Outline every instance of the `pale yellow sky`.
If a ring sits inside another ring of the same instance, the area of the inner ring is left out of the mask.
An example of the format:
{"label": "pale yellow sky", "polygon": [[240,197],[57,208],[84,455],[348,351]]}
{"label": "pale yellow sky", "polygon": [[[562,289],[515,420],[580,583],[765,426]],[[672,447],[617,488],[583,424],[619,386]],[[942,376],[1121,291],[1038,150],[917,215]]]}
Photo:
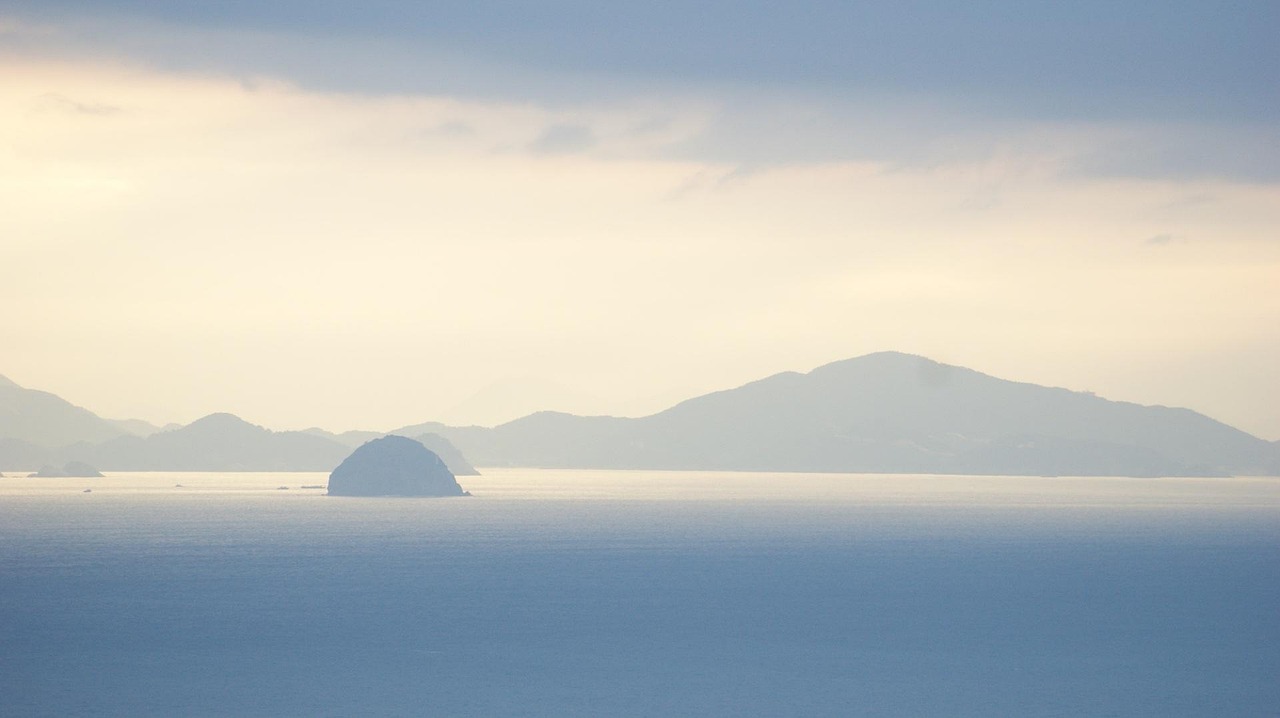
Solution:
{"label": "pale yellow sky", "polygon": [[692,158],[669,150],[706,132],[721,106],[685,95],[556,105],[409,94],[363,94],[307,89],[277,77],[252,79],[158,68],[139,61],[0,55],[0,373],[112,417],[185,422],[218,410],[275,428],[383,429],[435,419],[494,383],[521,376],[566,387],[568,410],[642,415],[689,396],[873,351],[901,350],[1012,379],[1095,392],[1110,399],[1187,406],[1267,439],[1280,439],[1280,185],[1254,180],[1104,177],[1072,172],[1069,160],[1115,143],[1117,125],[1057,122],[1022,123],[984,157],[911,164],[840,160],[749,165]]}

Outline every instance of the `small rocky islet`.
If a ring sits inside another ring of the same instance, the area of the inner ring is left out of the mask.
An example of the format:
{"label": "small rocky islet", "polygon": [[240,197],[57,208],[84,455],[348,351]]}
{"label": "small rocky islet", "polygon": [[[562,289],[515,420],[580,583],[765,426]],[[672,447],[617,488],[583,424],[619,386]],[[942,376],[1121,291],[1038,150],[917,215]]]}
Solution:
{"label": "small rocky islet", "polygon": [[104,475],[86,462],[72,461],[59,468],[52,465],[44,465],[36,472],[28,475],[29,477],[46,478],[99,478]]}
{"label": "small rocky islet", "polygon": [[430,497],[469,496],[457,482],[453,474],[438,455],[419,442],[405,437],[390,435],[367,442],[359,447],[330,474],[328,485],[328,496],[366,496]]}

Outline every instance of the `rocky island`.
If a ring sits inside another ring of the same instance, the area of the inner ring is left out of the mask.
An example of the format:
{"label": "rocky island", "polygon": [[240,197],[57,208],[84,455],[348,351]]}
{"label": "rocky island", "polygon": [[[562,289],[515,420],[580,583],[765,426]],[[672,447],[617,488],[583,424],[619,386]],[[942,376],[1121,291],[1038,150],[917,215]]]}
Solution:
{"label": "rocky island", "polygon": [[39,471],[29,475],[30,477],[51,478],[76,477],[81,478],[87,477],[96,478],[104,476],[97,469],[83,462],[71,461],[60,468],[50,465],[43,465]]}
{"label": "rocky island", "polygon": [[418,441],[399,436],[390,435],[367,442],[358,448],[331,473],[328,485],[328,496],[467,496],[441,458]]}

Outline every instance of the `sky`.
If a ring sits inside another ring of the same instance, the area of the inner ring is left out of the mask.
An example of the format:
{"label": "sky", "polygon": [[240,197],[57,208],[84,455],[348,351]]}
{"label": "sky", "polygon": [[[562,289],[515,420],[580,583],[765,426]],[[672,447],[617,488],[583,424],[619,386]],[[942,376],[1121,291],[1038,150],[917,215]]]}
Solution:
{"label": "sky", "polygon": [[1112,399],[1192,408],[1269,440],[1280,439],[1280,56],[1280,6],[1273,2],[648,2],[281,2],[269,3],[0,1],[0,374],[112,417],[184,423],[219,410],[274,428],[387,429],[428,420],[491,424],[539,409],[640,416],[701,393],[886,349],[913,353],[1009,379],[1092,392]]}

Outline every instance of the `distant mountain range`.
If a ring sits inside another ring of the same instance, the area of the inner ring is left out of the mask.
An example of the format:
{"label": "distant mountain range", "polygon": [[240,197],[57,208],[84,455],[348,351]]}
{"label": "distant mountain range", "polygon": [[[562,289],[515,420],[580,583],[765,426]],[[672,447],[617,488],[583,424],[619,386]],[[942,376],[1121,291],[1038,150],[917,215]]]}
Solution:
{"label": "distant mountain range", "polygon": [[[274,432],[225,413],[211,414],[188,425],[159,429],[145,422],[105,420],[52,394],[21,387],[0,376],[0,468],[29,471],[44,465],[61,465],[75,460],[106,471],[331,471],[359,444],[385,434],[376,432],[349,432],[337,435],[319,430]],[[441,437],[420,432],[411,436],[437,453],[456,476],[477,473],[460,452]]]}
{"label": "distant mountain range", "polygon": [[[386,432],[420,439],[442,457],[456,475],[473,471],[466,459],[481,466],[825,472],[1169,476],[1247,474],[1280,475],[1280,442],[1268,442],[1189,410],[1110,401],[1090,394],[1009,381],[912,355],[886,352],[828,364],[805,374],[785,372],[733,389],[694,398],[643,418],[590,417],[542,411],[493,428],[418,424]],[[6,380],[0,384],[0,469],[22,469],[43,464],[82,460],[104,470],[331,470],[355,447],[384,432],[273,432],[226,414],[214,414],[182,428],[139,436],[125,433],[123,423],[103,420],[50,394],[23,389]]]}
{"label": "distant mountain range", "polygon": [[336,434],[317,428],[306,429],[305,433],[325,438],[343,445],[349,452],[367,442],[390,434],[412,438],[425,446],[440,457],[455,476],[478,475],[479,473],[456,447],[439,434],[421,431],[414,431],[411,426],[390,432],[352,431]]}
{"label": "distant mountain range", "polygon": [[543,411],[491,429],[423,424],[410,429],[442,434],[479,465],[541,466],[555,468],[629,468],[839,472],[1169,476],[1280,473],[1280,447],[1189,410],[1109,401],[1091,394],[1008,381],[912,355],[884,352],[825,365],[805,374],[785,372],[733,389],[690,399],[660,413],[641,418],[586,417]]}
{"label": "distant mountain range", "polygon": [[99,442],[125,435],[148,435],[161,429],[146,422],[135,420],[116,420],[104,419],[83,408],[74,405],[51,393],[24,388],[0,375],[0,440],[18,440],[42,447],[58,447],[77,442]]}

